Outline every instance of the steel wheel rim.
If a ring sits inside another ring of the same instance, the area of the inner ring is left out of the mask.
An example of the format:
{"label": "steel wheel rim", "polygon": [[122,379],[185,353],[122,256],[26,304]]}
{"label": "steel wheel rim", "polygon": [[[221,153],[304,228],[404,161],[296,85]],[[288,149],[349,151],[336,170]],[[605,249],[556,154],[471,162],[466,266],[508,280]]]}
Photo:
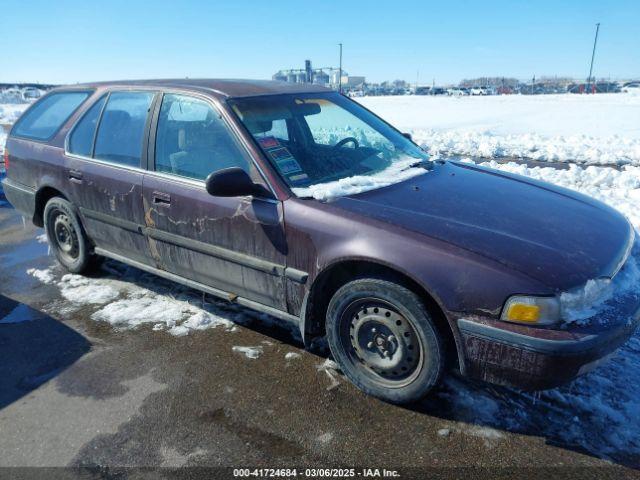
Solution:
{"label": "steel wheel rim", "polygon": [[341,317],[341,344],[351,363],[369,379],[387,388],[401,388],[413,382],[420,373],[424,358],[422,341],[413,322],[400,313],[398,309],[384,300],[373,298],[366,298],[355,301],[346,308]]}
{"label": "steel wheel rim", "polygon": [[49,222],[50,230],[50,238],[55,244],[61,256],[66,260],[70,262],[77,260],[79,253],[79,243],[77,233],[68,215],[60,210],[56,210],[51,217],[53,219]]}

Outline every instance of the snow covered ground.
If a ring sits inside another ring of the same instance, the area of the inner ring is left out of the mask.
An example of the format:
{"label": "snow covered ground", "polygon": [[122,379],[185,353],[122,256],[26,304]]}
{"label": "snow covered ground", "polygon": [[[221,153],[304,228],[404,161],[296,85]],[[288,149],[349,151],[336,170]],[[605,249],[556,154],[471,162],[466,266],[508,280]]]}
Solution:
{"label": "snow covered ground", "polygon": [[526,158],[544,161],[563,161],[601,165],[640,164],[640,95],[618,94],[578,95],[569,94],[527,96],[520,95],[463,97],[423,96],[365,97],[356,100],[400,129],[411,132],[415,141],[425,146],[432,154],[461,155],[488,158],[505,157]]}
{"label": "snow covered ground", "polygon": [[0,124],[13,124],[26,108],[31,105],[28,103],[16,103],[14,104],[0,104]]}

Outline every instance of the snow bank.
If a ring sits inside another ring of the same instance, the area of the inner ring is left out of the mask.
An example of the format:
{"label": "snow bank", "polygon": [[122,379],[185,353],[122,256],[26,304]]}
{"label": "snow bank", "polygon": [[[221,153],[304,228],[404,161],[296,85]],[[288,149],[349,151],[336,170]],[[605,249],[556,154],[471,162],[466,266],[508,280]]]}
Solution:
{"label": "snow bank", "polygon": [[397,127],[411,132],[416,142],[423,145],[431,154],[464,155],[487,158],[518,157],[547,161],[571,161],[590,164],[640,164],[640,96],[616,94],[583,95],[561,94],[562,95],[453,97],[425,96],[364,97],[357,100]]}
{"label": "snow bank", "polygon": [[[120,329],[133,329],[145,324],[153,325],[153,330],[167,330],[171,335],[182,336],[194,331],[218,327],[231,331],[235,329],[234,322],[243,322],[245,314],[240,310],[234,309],[220,303],[206,304],[192,291],[169,282],[158,282],[157,278],[131,268],[123,267],[123,270],[112,269],[113,276],[94,278],[71,274],[63,275],[60,280],[56,280],[55,272],[51,269],[42,270],[28,269],[28,274],[47,284],[55,284],[60,290],[62,297],[77,306],[91,306],[98,308],[90,315],[93,320],[106,322]],[[137,284],[154,285],[154,289],[146,288]]]}
{"label": "snow bank", "polygon": [[14,123],[18,118],[31,104],[26,103],[18,104],[4,104],[0,103],[0,124],[10,125]]}
{"label": "snow bank", "polygon": [[107,280],[98,281],[76,274],[67,274],[62,277],[61,281],[57,284],[61,291],[62,296],[73,303],[84,304],[103,304],[113,300],[120,295],[119,290]]}

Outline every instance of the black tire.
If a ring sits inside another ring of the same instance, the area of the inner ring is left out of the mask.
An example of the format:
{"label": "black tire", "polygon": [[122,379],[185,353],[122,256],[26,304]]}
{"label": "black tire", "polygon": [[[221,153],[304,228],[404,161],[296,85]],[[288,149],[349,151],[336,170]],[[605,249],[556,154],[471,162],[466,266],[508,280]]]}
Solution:
{"label": "black tire", "polygon": [[326,327],[328,343],[334,358],[350,381],[366,393],[391,403],[402,404],[414,402],[424,397],[440,380],[445,364],[445,353],[440,334],[429,313],[418,295],[398,283],[375,278],[360,278],[345,284],[334,294],[328,306]]}
{"label": "black tire", "polygon": [[57,259],[69,272],[78,274],[87,272],[96,268],[100,263],[101,258],[92,253],[92,248],[73,206],[69,201],[59,197],[53,197],[46,204],[43,217],[45,229],[49,244]]}

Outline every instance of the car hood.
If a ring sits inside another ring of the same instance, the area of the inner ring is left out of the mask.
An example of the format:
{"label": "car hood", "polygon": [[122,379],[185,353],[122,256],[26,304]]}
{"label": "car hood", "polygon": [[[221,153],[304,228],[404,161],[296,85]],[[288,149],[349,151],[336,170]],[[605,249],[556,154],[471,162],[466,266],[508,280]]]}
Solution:
{"label": "car hood", "polygon": [[630,224],[619,212],[587,196],[542,182],[469,164],[447,162],[437,165],[432,171],[396,185],[338,199],[334,204],[343,209],[382,221],[473,252],[529,276],[555,290],[562,291],[584,284],[589,279],[611,276],[618,268],[626,253],[631,231]]}

